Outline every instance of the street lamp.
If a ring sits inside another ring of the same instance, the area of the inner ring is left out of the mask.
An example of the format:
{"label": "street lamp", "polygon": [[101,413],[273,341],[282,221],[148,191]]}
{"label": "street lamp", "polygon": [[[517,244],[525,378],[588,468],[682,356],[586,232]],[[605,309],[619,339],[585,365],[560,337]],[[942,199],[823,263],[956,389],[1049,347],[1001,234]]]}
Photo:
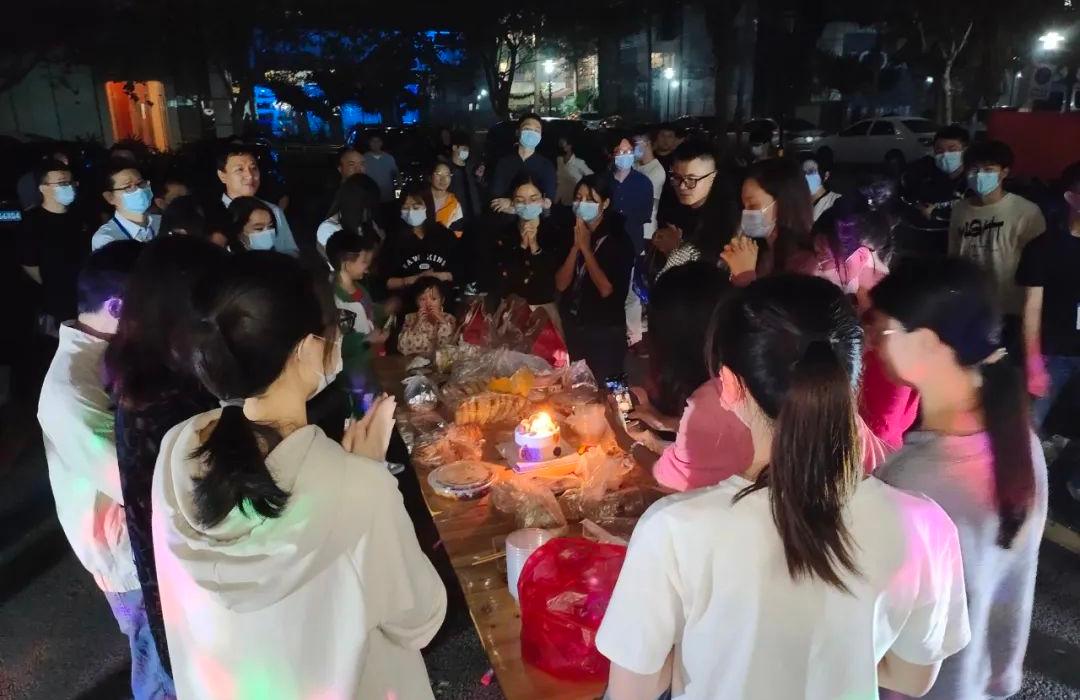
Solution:
{"label": "street lamp", "polygon": [[664,70],[663,74],[664,78],[670,81],[675,77],[675,71],[673,67],[669,67]]}
{"label": "street lamp", "polygon": [[1042,49],[1048,51],[1053,51],[1062,48],[1065,38],[1062,34],[1056,31],[1049,31],[1038,38]]}
{"label": "street lamp", "polygon": [[555,64],[554,60],[549,59],[544,62],[544,70],[548,78],[549,115],[554,113],[552,95],[552,79],[555,69]]}
{"label": "street lamp", "polygon": [[926,85],[930,86],[934,84],[934,77],[932,76],[926,76],[925,81]]}

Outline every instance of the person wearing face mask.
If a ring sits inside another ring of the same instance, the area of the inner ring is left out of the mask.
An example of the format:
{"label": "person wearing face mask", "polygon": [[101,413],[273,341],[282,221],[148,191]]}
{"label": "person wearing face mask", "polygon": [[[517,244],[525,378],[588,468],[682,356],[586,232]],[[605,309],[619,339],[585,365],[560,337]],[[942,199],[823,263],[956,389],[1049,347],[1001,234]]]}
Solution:
{"label": "person wearing face mask", "polygon": [[943,661],[966,646],[971,636],[958,531],[940,506],[924,496],[905,492],[865,475],[855,410],[864,335],[852,307],[835,285],[803,275],[759,279],[721,306],[709,332],[715,337],[709,359],[717,400],[743,424],[750,440],[749,464],[714,487],[669,496],[653,504],[635,527],[618,580],[595,638],[597,649],[612,662],[606,696],[614,700],[652,700],[669,695],[680,699],[876,698],[880,687],[919,696],[932,686]]}
{"label": "person wearing face mask", "polygon": [[518,121],[518,143],[514,151],[500,158],[495,167],[491,182],[490,193],[492,210],[501,213],[512,213],[513,205],[509,198],[512,183],[523,171],[533,176],[541,185],[540,189],[545,199],[545,209],[549,209],[556,196],[557,182],[555,167],[549,159],[536,151],[542,139],[542,120],[538,115],[530,113],[522,116]]}
{"label": "person wearing face mask", "polygon": [[41,205],[25,212],[16,235],[17,258],[23,270],[41,289],[41,313],[38,326],[45,335],[56,338],[60,323],[76,317],[76,282],[79,270],[87,255],[89,234],[83,221],[72,208],[77,192],[71,169],[63,162],[50,160],[40,163],[34,173],[42,201]]}
{"label": "person wearing face mask", "polygon": [[[116,333],[105,352],[105,383],[115,406],[115,443],[124,515],[151,635],[165,673],[170,674],[169,648],[165,633],[151,531],[151,484],[163,436],[171,427],[218,404],[191,373],[192,350],[189,331],[193,318],[191,307],[194,286],[230,257],[223,248],[195,236],[164,236],[146,244],[127,282],[122,310]],[[176,697],[172,694],[145,697]]]}
{"label": "person wearing face mask", "polygon": [[827,151],[821,154],[800,153],[797,158],[802,168],[811,196],[811,203],[813,207],[813,218],[816,222],[838,202],[842,195],[827,189],[827,183],[831,175],[832,167],[832,157]]}
{"label": "person wearing face mask", "polygon": [[461,282],[459,243],[450,231],[429,216],[423,186],[415,185],[404,190],[400,202],[400,215],[398,227],[388,235],[384,248],[380,255],[382,274],[388,290],[399,295],[407,288],[424,278],[431,277],[439,281],[448,289]]}
{"label": "person wearing face mask", "polygon": [[274,215],[271,208],[263,201],[254,197],[238,197],[229,204],[227,211],[228,222],[227,235],[233,247],[248,250],[273,250],[275,241]]}
{"label": "person wearing face mask", "polygon": [[725,248],[721,258],[728,268],[735,286],[744,286],[757,277],[786,272],[811,274],[817,267],[818,261],[811,233],[813,216],[806,179],[798,163],[789,159],[771,159],[752,164],[742,185],[743,209],[739,233]]}
{"label": "person wearing face mask", "polygon": [[555,277],[556,269],[565,256],[558,224],[549,217],[542,217],[543,195],[536,180],[524,173],[515,181],[512,194],[516,215],[511,219],[500,217],[500,227],[493,233],[494,255],[493,293],[499,300],[514,295],[521,297],[533,308],[544,307],[557,330],[562,333],[561,320],[556,302]]}
{"label": "person wearing face mask", "polygon": [[352,423],[339,443],[310,423],[306,403],[330,382],[342,364],[336,323],[327,318],[312,277],[295,261],[271,252],[238,254],[195,292],[194,368],[201,383],[221,406],[182,421],[164,437],[154,473],[152,496],[154,541],[163,600],[178,602],[165,607],[164,616],[179,698],[224,698],[221,677],[240,678],[252,668],[274,669],[275,681],[296,696],[434,698],[420,651],[435,636],[446,614],[446,593],[439,576],[418,543],[395,480],[387,469],[386,454],[394,426],[395,399],[381,395],[362,419]]}
{"label": "person wearing face mask", "polygon": [[[629,135],[615,133],[608,136],[609,152],[612,159],[611,168],[606,174],[612,194],[612,209],[622,215],[629,236],[635,252],[635,262],[644,252],[646,241],[644,233],[645,226],[652,222],[653,187],[648,177],[633,168],[636,158],[633,141]],[[642,341],[644,329],[641,299],[630,285],[625,302],[628,343],[632,348]]]}
{"label": "person wearing face mask", "polygon": [[634,259],[634,249],[626,230],[622,216],[611,207],[612,195],[608,178],[595,174],[583,178],[576,191],[573,207],[574,218],[571,248],[555,274],[556,289],[561,293],[559,304],[567,348],[572,360],[584,359],[599,381],[623,373],[627,346],[625,306]]}
{"label": "person wearing face mask", "polygon": [[995,140],[972,145],[964,154],[964,164],[972,194],[954,206],[949,225],[949,254],[964,257],[977,263],[989,272],[994,280],[997,302],[1004,316],[1004,345],[1013,355],[1014,362],[1021,357],[1021,318],[1025,301],[1023,289],[1016,283],[1016,274],[1023,248],[1046,230],[1046,221],[1038,206],[1023,197],[1005,191],[1004,184],[1013,162],[1013,153],[1006,144]]}
{"label": "person wearing face mask", "polygon": [[575,146],[571,138],[567,136],[561,136],[558,141],[559,153],[557,157],[557,184],[556,203],[567,206],[572,204],[577,183],[587,175],[592,174],[592,170],[584,160],[576,155]]}
{"label": "person wearing face mask", "polygon": [[776,152],[773,143],[773,131],[768,128],[760,128],[748,134],[748,143],[750,156],[749,161],[750,165],[764,160],[776,157]]}
{"label": "person wearing face mask", "polygon": [[936,132],[933,145],[933,154],[910,164],[900,178],[900,195],[903,206],[903,226],[898,229],[898,245],[906,256],[942,256],[947,251],[949,222],[953,206],[964,197],[968,189],[963,160],[965,151],[971,142],[967,128],[952,124]]}
{"label": "person wearing face mask", "polygon": [[[256,197],[261,183],[261,174],[255,153],[249,148],[241,144],[232,144],[219,155],[217,161],[217,175],[224,187],[222,198],[223,206],[228,207],[234,199],[241,197]],[[300,254],[289,224],[282,209],[276,204],[260,200],[269,208],[273,216],[272,226],[273,234],[272,248],[277,251],[296,257]]]}
{"label": "person wearing face mask", "polygon": [[461,205],[463,215],[466,225],[480,215],[484,210],[483,203],[480,197],[480,188],[475,168],[469,165],[469,161],[471,153],[471,140],[468,133],[461,131],[454,131],[451,137],[451,158],[450,162],[451,178],[450,191]]}
{"label": "person wearing face mask", "polygon": [[119,240],[133,240],[144,243],[154,239],[160,227],[160,215],[149,213],[153,198],[151,183],[145,180],[138,169],[125,163],[119,163],[110,168],[104,179],[103,199],[114,208],[113,216],[97,230],[91,241],[91,249],[95,250],[111,242]]}
{"label": "person wearing face mask", "polygon": [[[1017,271],[1016,282],[1025,289],[1024,332],[1028,393],[1035,397],[1032,410],[1035,429],[1045,438],[1053,433],[1047,419],[1053,406],[1073,377],[1080,373],[1080,278],[1076,275],[1080,267],[1080,162],[1067,167],[1060,180],[1066,212],[1064,217],[1055,217],[1054,225],[1024,248]],[[1076,474],[1070,491],[1080,500],[1080,474]]]}

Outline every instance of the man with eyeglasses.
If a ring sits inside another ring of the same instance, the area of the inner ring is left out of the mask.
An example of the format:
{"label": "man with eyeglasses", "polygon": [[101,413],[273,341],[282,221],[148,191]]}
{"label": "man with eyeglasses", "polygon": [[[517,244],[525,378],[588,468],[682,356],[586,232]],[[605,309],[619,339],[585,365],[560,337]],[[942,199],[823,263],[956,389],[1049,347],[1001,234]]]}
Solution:
{"label": "man with eyeglasses", "polygon": [[96,250],[114,241],[129,240],[145,243],[155,238],[160,227],[160,215],[148,213],[153,202],[153,195],[150,182],[145,180],[138,169],[126,163],[120,163],[114,166],[107,172],[104,183],[103,198],[114,209],[114,215],[101,226],[93,236],[91,244],[92,250]]}
{"label": "man with eyeglasses", "polygon": [[[658,229],[652,240],[653,247],[667,259],[663,270],[706,257],[718,256],[720,252],[702,238],[711,235],[719,235],[731,226],[725,219],[731,208],[730,203],[711,196],[718,177],[717,167],[718,159],[712,145],[703,140],[687,140],[674,151],[669,179],[669,188],[662,197],[658,213]],[[716,205],[708,206],[711,200],[716,200]]]}
{"label": "man with eyeglasses", "polygon": [[42,312],[39,317],[39,330],[48,337],[57,337],[59,324],[76,316],[76,283],[79,271],[87,255],[88,232],[83,220],[72,208],[76,195],[76,186],[69,165],[58,160],[43,161],[35,170],[34,174],[42,204],[25,212],[17,237],[17,248],[19,262],[26,274],[42,288]]}

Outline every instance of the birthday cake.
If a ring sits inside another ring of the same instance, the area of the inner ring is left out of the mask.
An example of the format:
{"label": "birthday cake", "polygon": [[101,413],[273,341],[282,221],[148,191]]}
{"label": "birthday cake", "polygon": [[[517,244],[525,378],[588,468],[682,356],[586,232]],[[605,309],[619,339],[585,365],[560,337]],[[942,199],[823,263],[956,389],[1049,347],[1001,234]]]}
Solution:
{"label": "birthday cake", "polygon": [[563,456],[564,452],[559,426],[555,423],[549,414],[545,412],[539,412],[521,422],[515,430],[514,437],[518,450],[518,459],[522,462],[539,462],[551,460]]}

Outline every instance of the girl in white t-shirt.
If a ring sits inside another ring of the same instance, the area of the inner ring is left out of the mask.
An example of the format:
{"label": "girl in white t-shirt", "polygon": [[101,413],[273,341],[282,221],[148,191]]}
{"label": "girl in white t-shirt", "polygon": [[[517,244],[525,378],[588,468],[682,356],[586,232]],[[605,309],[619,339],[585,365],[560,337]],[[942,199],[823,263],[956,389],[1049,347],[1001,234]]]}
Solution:
{"label": "girl in white t-shirt", "polygon": [[749,427],[753,442],[752,467],[716,486],[667,497],[649,509],[635,530],[622,571],[596,639],[598,649],[612,661],[608,696],[614,700],[654,699],[670,688],[673,698],[805,699],[876,698],[879,685],[919,695],[932,685],[942,660],[965,646],[969,638],[965,592],[956,527],[930,499],[900,491],[863,474],[854,395],[859,381],[863,334],[853,310],[838,287],[818,278],[778,276],[755,281],[722,307],[714,324],[714,361],[720,360],[721,401]]}

